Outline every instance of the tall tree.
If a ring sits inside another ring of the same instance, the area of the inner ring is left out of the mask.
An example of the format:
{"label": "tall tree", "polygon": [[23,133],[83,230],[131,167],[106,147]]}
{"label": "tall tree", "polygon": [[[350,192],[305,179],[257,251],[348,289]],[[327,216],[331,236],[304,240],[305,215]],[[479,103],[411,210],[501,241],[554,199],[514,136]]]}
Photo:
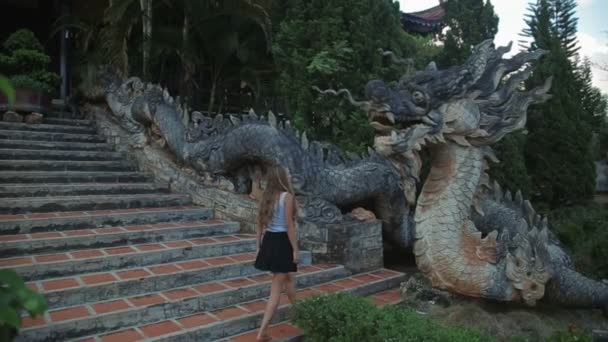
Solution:
{"label": "tall tree", "polygon": [[577,65],[576,75],[579,86],[580,97],[582,108],[581,118],[587,122],[592,128],[594,132],[598,132],[605,121],[606,109],[605,97],[602,95],[601,90],[594,86],[592,80],[591,60],[589,58],[585,57],[582,62]]}
{"label": "tall tree", "polygon": [[579,64],[576,73],[577,78],[580,85],[579,89],[582,108],[580,117],[590,126],[594,134],[592,149],[593,156],[597,160],[606,159],[606,143],[608,140],[608,125],[607,121],[608,109],[607,95],[603,94],[597,87],[593,86],[592,79],[591,62],[588,58],[584,58],[583,62]]}
{"label": "tall tree", "polygon": [[553,98],[545,104],[533,107],[529,110],[527,127],[529,132],[525,152],[527,169],[532,179],[533,196],[553,207],[585,201],[593,196],[595,183],[595,170],[591,145],[592,126],[586,117],[581,92],[581,80],[577,75],[576,58],[576,19],[573,14],[573,0],[540,0],[529,6],[530,14],[526,22],[528,27],[523,34],[532,39],[531,49],[541,48],[550,52],[539,61],[534,73],[526,85],[530,88],[539,85],[550,76],[554,77],[552,89]]}
{"label": "tall tree", "polygon": [[352,106],[342,98],[322,97],[311,88],[315,86],[322,88],[346,88],[352,91],[354,97],[361,97],[367,80],[377,78],[396,78],[405,72],[405,67],[386,63],[378,49],[391,50],[397,55],[404,57],[416,57],[417,62],[424,62],[435,50],[428,39],[414,37],[405,33],[401,27],[398,4],[390,0],[289,0],[278,9],[284,16],[274,40],[273,56],[280,71],[278,86],[281,95],[285,100],[285,109],[297,128],[307,131],[314,138],[331,141],[349,150],[361,150],[372,143],[373,131],[369,126],[365,114]]}
{"label": "tall tree", "polygon": [[221,2],[211,1],[180,0],[167,3],[159,9],[169,13],[170,17],[160,25],[156,42],[162,47],[160,54],[164,57],[177,58],[181,68],[180,72],[181,76],[179,90],[180,95],[188,97],[192,93],[196,75],[204,74],[210,90],[207,110],[211,112],[216,110],[216,101],[218,89],[222,80],[232,75],[239,74],[245,64],[250,63],[260,56],[266,57],[270,50],[271,38],[271,26],[270,15],[267,10],[270,6],[269,0],[238,0]]}
{"label": "tall tree", "polygon": [[151,51],[152,21],[153,5],[152,0],[110,0],[104,14],[104,18],[106,25],[103,33],[104,47],[111,63],[122,73],[127,74],[129,70],[129,40],[134,27],[141,22],[142,28],[140,33],[142,38],[141,61],[142,68],[141,71],[143,79],[147,79],[149,59]]}
{"label": "tall tree", "polygon": [[448,1],[444,2],[446,13],[445,22],[447,26],[446,33],[439,36],[444,44],[444,48],[437,58],[438,65],[445,67],[460,64],[468,58],[474,46],[486,39],[493,39],[497,32],[499,19],[495,12],[492,4],[490,0],[459,0],[457,1]]}

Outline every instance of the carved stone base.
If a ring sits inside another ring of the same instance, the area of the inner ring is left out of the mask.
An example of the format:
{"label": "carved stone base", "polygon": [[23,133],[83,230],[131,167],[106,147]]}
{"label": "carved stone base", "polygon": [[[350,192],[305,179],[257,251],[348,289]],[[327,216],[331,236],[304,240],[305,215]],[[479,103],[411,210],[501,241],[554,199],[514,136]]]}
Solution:
{"label": "carved stone base", "polygon": [[381,222],[377,220],[362,222],[355,220],[344,220],[346,221],[334,224],[315,223],[304,221],[299,221],[298,232],[301,248],[312,252],[314,262],[340,263],[355,273],[383,267],[383,247]]}

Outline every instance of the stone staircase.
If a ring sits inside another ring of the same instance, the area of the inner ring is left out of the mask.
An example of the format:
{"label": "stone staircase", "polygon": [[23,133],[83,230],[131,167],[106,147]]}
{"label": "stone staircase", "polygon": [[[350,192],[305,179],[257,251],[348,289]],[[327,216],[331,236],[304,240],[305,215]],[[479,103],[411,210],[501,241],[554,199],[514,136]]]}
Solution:
{"label": "stone staircase", "polygon": [[[27,281],[27,285],[45,295],[50,309],[44,316],[35,319],[25,318],[18,341],[128,341],[143,340],[184,341],[243,341],[254,340],[270,288],[270,275],[254,270],[255,244],[253,235],[240,233],[238,224],[214,218],[213,210],[193,205],[188,196],[170,192],[166,184],[159,184],[98,137],[94,121],[46,117],[44,122],[36,125],[0,122],[0,268],[13,268]],[[378,304],[394,303],[399,297],[395,288],[403,280],[404,274],[384,269],[353,275],[341,265],[313,264],[309,261],[301,266],[297,278],[300,299],[315,294],[345,291],[372,296]],[[275,337],[290,338],[300,334],[297,329],[283,322],[287,319],[289,306],[284,297],[272,330]],[[303,253],[302,260],[310,260],[310,253]]]}

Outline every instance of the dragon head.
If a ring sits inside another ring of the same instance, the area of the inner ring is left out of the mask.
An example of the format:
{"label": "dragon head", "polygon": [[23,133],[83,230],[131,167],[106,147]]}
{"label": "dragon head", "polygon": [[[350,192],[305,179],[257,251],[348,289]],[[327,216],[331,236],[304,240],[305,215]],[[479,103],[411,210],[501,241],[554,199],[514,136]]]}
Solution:
{"label": "dragon head", "polygon": [[529,62],[540,58],[545,52],[541,50],[520,53],[507,60],[501,57],[510,50],[510,46],[495,48],[491,40],[487,40],[476,46],[470,58],[462,65],[439,71],[433,62],[425,69],[403,77],[392,87],[379,79],[368,82],[365,93],[366,97],[363,108],[367,110],[370,125],[376,129],[378,134],[375,143],[377,150],[388,157],[405,153],[410,150],[419,150],[427,143],[443,143],[447,140],[466,146],[473,145],[478,146],[489,145],[501,139],[504,135],[525,125],[527,108],[530,104],[546,101],[549,97],[550,79],[542,86],[526,92],[520,90],[521,83],[530,76]]}
{"label": "dragon head", "polygon": [[507,277],[515,290],[515,295],[518,299],[531,306],[535,305],[537,301],[544,297],[546,284],[550,280],[552,272],[549,253],[547,249],[549,245],[549,232],[546,226],[540,230],[536,228],[529,229],[527,223],[523,222],[519,226],[519,231],[514,237],[510,244],[510,249],[506,256],[505,265],[505,272]]}

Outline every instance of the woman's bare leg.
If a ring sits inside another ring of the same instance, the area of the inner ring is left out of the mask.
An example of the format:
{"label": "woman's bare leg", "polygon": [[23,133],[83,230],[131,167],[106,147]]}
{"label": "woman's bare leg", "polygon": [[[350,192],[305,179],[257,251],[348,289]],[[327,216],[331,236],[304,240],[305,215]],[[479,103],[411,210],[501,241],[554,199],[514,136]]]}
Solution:
{"label": "woman's bare leg", "polygon": [[271,293],[265,310],[263,319],[257,337],[258,340],[262,340],[267,334],[267,329],[269,324],[272,319],[277,308],[280,300],[280,296],[285,283],[287,278],[287,274],[283,273],[274,273],[271,288]]}
{"label": "woman's bare leg", "polygon": [[296,296],[295,280],[295,276],[294,273],[288,273],[286,279],[284,286],[284,290],[289,300],[292,305],[295,304]]}

